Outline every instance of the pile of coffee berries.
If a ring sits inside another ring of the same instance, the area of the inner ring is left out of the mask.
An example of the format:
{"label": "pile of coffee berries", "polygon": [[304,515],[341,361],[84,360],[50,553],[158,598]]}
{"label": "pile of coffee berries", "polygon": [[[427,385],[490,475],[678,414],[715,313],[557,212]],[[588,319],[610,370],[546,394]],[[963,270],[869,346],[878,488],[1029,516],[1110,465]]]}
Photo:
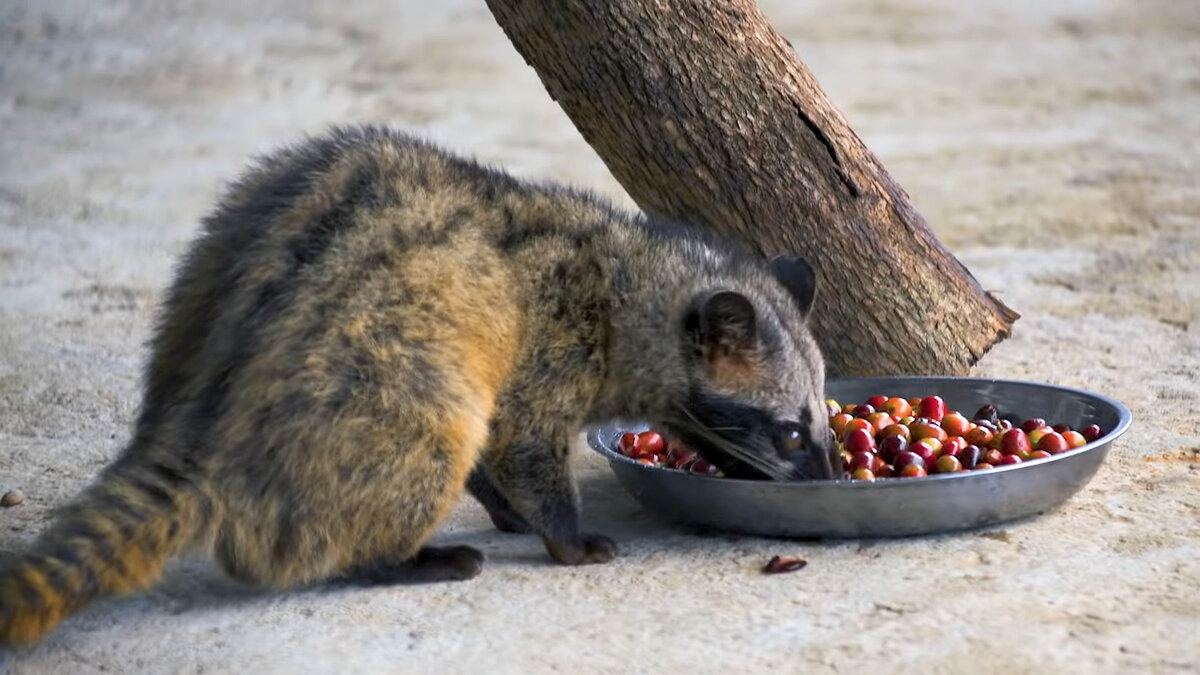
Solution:
{"label": "pile of coffee berries", "polygon": [[[1031,418],[1020,422],[1000,416],[994,404],[983,405],[972,417],[946,408],[945,402],[938,396],[909,399],[876,395],[859,404],[842,405],[831,399],[827,400],[830,427],[843,461],[843,477],[861,481],[898,477],[922,477],[930,474],[985,470],[995,467],[1034,461],[1080,447],[1103,436],[1103,430],[1095,423],[1076,430],[1065,424],[1050,425],[1043,418]],[[618,439],[617,450],[623,455],[646,465],[720,477],[725,475],[690,448],[671,442],[655,430],[625,434]]]}
{"label": "pile of coffee berries", "polygon": [[1064,424],[1049,425],[1043,418],[1031,418],[1019,423],[999,416],[995,405],[985,405],[969,418],[956,411],[949,411],[939,396],[906,399],[897,397],[873,396],[862,403],[842,406],[832,399],[827,400],[830,425],[843,460],[843,471],[852,480],[871,480],[890,477],[919,477],[934,473],[951,473],[982,470],[1041,459],[1085,445],[1103,435],[1099,426],[1092,424],[1077,431]]}
{"label": "pile of coffee berries", "polygon": [[643,464],[680,470],[698,474],[723,476],[722,472],[692,450],[681,445],[668,441],[660,434],[654,431],[646,431],[639,433],[625,433],[619,439],[617,445],[618,452]]}

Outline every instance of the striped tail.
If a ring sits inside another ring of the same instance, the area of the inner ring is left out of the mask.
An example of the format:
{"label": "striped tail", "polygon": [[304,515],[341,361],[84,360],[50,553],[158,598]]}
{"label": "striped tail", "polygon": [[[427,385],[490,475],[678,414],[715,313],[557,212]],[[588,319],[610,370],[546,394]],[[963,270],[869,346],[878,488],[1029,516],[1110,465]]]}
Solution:
{"label": "striped tail", "polygon": [[126,454],[77,500],[65,508],[30,550],[0,568],[0,646],[28,645],[39,641],[66,617],[78,611],[99,596],[147,589],[158,580],[168,558],[193,541],[204,520],[204,502],[191,482],[178,471]]}

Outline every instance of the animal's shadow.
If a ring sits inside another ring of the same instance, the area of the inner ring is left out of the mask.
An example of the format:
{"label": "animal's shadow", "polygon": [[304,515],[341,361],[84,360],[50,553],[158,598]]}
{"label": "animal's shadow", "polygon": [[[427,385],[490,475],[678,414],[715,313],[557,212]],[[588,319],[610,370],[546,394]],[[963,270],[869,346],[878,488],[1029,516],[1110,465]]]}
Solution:
{"label": "animal's shadow", "polygon": [[[86,613],[117,612],[122,605],[147,603],[163,607],[171,614],[274,602],[283,596],[334,594],[360,585],[346,582],[326,582],[284,591],[268,590],[242,583],[226,575],[215,561],[196,558],[183,558],[170,563],[162,579],[139,600],[131,598],[114,598],[100,601]],[[606,534],[616,540],[623,550],[644,548],[650,542],[678,536],[685,531],[667,521],[646,512],[625,493],[611,473],[595,471],[581,472],[578,482],[585,511],[584,526],[587,530]],[[464,496],[455,514],[431,543],[435,545],[469,545],[484,551],[487,557],[483,574],[487,574],[489,567],[554,565],[538,536],[503,533],[495,530],[483,509],[470,497]]]}
{"label": "animal's shadow", "polygon": [[[72,623],[84,630],[134,620],[133,615],[142,615],[141,620],[155,621],[148,615],[165,610],[170,615],[274,604],[285,598],[336,594],[360,585],[341,582],[328,582],[284,591],[266,590],[241,583],[225,575],[216,562],[200,559],[179,559],[170,563],[162,581],[143,595],[126,598],[109,598],[98,602]],[[643,509],[622,487],[606,466],[593,464],[576,472],[583,506],[583,526],[585,530],[604,534],[616,540],[622,558],[638,559],[661,553],[681,557],[722,546],[737,547],[740,543],[765,541],[758,537],[715,532],[673,522]],[[503,533],[495,530],[483,509],[472,498],[465,497],[444,528],[430,543],[437,545],[469,545],[483,550],[487,558],[482,574],[487,575],[489,568],[555,566],[538,536]],[[814,546],[838,545],[833,542],[810,541]]]}

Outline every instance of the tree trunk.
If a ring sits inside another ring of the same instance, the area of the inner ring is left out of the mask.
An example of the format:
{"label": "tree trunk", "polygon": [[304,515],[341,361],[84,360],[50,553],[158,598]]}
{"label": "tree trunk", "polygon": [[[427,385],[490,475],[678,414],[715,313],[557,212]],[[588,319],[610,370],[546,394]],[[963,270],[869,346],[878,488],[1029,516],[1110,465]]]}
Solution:
{"label": "tree trunk", "polygon": [[982,289],[966,268],[936,239],[905,194],[846,123],[786,41],[774,31],[753,0],[485,0],[500,26],[626,191],[646,213],[695,223],[747,241],[766,255],[788,252],[804,256],[818,269],[820,289],[811,321],[832,375],[963,374],[995,343],[1008,336],[1018,315]]}

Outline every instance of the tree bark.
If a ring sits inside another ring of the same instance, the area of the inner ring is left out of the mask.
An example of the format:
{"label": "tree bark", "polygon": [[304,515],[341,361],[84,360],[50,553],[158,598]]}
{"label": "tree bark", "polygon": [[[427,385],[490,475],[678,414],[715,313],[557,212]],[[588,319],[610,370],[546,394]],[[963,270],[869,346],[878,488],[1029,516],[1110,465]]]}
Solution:
{"label": "tree bark", "polygon": [[766,255],[787,252],[804,256],[818,269],[820,288],[811,321],[832,375],[913,374],[964,374],[994,344],[1008,336],[1018,315],[981,288],[969,271],[937,240],[906,195],[847,124],[787,43],[770,25],[753,0],[485,0],[498,24],[630,196],[646,213],[691,222],[742,239]]}

